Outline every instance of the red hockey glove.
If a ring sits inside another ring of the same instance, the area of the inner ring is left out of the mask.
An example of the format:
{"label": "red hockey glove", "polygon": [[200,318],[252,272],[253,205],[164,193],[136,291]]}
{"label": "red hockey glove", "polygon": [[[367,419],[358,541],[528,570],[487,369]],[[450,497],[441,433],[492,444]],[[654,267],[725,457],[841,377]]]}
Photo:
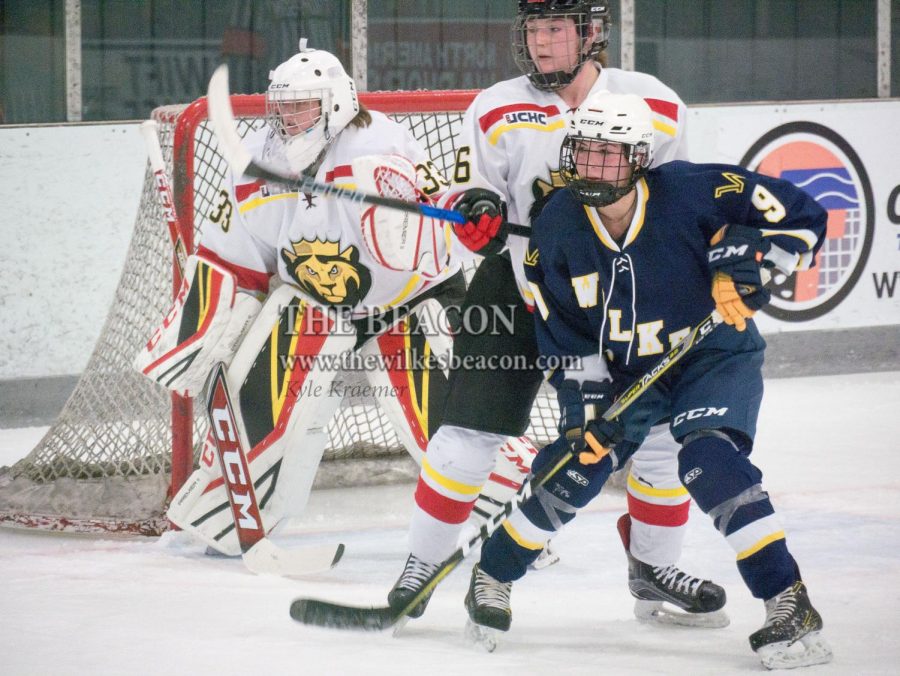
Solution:
{"label": "red hockey glove", "polygon": [[508,234],[506,226],[506,206],[497,194],[480,188],[471,188],[463,193],[453,204],[453,208],[466,218],[467,222],[463,224],[453,224],[455,234],[461,243],[473,252],[483,255],[498,254],[504,247]]}

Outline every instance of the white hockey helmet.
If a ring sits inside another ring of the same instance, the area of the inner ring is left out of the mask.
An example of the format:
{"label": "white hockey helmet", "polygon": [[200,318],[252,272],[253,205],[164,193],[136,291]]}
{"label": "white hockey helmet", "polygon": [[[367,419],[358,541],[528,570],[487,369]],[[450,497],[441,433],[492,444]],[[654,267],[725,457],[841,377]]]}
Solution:
{"label": "white hockey helmet", "polygon": [[[628,193],[640,177],[646,173],[651,162],[654,133],[652,111],[643,98],[633,94],[614,94],[606,91],[592,93],[576,110],[570,119],[569,130],[560,150],[560,174],[566,185],[582,202],[595,206],[605,206],[616,201]],[[621,152],[610,152],[610,145],[621,147]]]}
{"label": "white hockey helmet", "polygon": [[316,162],[324,150],[359,112],[359,103],[354,82],[334,55],[326,51],[307,48],[305,38],[300,40],[299,53],[277,67],[269,73],[270,83],[266,93],[266,121],[284,142],[286,157],[292,171],[299,173]]}

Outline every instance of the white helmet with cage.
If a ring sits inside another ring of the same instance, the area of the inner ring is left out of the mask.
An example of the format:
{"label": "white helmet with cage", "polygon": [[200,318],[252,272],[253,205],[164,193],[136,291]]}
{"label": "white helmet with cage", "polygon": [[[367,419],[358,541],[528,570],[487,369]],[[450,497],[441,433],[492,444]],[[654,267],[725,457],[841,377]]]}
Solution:
{"label": "white helmet with cage", "polygon": [[[640,177],[644,175],[650,166],[654,134],[652,112],[648,104],[642,97],[632,94],[614,94],[607,91],[600,91],[592,94],[575,110],[570,120],[570,128],[560,150],[560,174],[567,187],[583,202],[595,206],[605,206],[618,200],[629,192]],[[610,145],[616,146],[616,152],[611,152]]]}
{"label": "white helmet with cage", "polygon": [[[512,46],[514,62],[535,87],[545,91],[554,91],[568,86],[579,72],[583,64],[592,59],[608,46],[611,29],[609,0],[518,0],[517,16],[512,28]],[[566,19],[574,22],[578,42],[575,61],[566,69],[543,73],[532,57],[528,44],[528,36],[535,20],[547,20]]]}
{"label": "white helmet with cage", "polygon": [[266,93],[266,118],[268,123],[285,144],[285,155],[291,170],[298,174],[315,163],[326,148],[359,112],[359,103],[354,82],[334,55],[329,52],[307,48],[305,38],[300,40],[299,53],[272,70],[269,75],[270,83]]}

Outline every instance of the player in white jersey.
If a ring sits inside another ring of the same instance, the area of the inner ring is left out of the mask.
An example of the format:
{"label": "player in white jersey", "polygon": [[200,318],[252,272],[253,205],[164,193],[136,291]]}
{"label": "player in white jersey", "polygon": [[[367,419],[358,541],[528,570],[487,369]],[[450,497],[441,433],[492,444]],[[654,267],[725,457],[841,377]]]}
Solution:
{"label": "player in white jersey", "polygon": [[[469,222],[454,229],[460,241],[473,251],[486,256],[469,286],[464,307],[478,305],[489,308],[515,306],[520,319],[511,335],[457,335],[455,354],[520,354],[536,365],[538,357],[531,314],[534,302],[525,277],[527,239],[505,234],[504,222],[531,223],[537,216],[553,191],[563,185],[559,172],[559,149],[567,132],[569,114],[593,92],[605,91],[637,94],[646,100],[653,112],[655,165],[686,157],[685,135],[686,107],[674,91],[650,75],[604,67],[609,33],[609,3],[605,1],[557,0],[520,0],[512,32],[514,56],[525,75],[495,84],[478,95],[464,116],[453,182],[443,201],[468,216]],[[459,529],[486,477],[496,440],[524,433],[543,374],[537,367],[528,370],[453,373],[444,423],[429,445],[428,462],[420,476],[410,534],[410,554],[404,571],[388,598],[392,605],[402,606],[425,576],[454,550]],[[726,598],[722,587],[689,575],[677,568],[691,498],[677,477],[676,445],[665,425],[658,426],[634,457],[627,485],[629,512],[618,521],[629,564],[628,586],[636,599],[635,612],[640,619],[704,626],[724,626],[729,621],[721,610]],[[557,370],[550,378],[555,385],[567,380],[560,398],[561,408],[570,415],[603,393],[599,381],[608,378],[606,366],[596,359],[582,363],[580,370]],[[413,616],[421,615],[425,604],[418,605]]]}
{"label": "player in white jersey", "polygon": [[[186,266],[184,283],[172,311],[136,359],[138,370],[174,391],[198,395],[214,363],[224,360],[236,411],[246,433],[248,459],[266,531],[286,516],[302,512],[327,442],[326,428],[347,389],[376,398],[410,453],[418,462],[440,420],[447,387],[445,370],[465,284],[452,250],[460,247],[444,223],[422,216],[335,198],[292,192],[283,186],[243,176],[230,176],[225,187],[228,203],[201,234],[200,245]],[[296,175],[314,176],[316,181],[406,200],[428,202],[447,185],[406,127],[360,105],[353,82],[333,54],[307,48],[302,40],[299,53],[272,71],[266,97],[267,125],[245,139],[250,152],[262,161]],[[206,441],[199,468],[171,501],[168,518],[218,551],[232,556],[240,552],[211,440]],[[364,372],[363,384],[336,378],[340,369]]]}

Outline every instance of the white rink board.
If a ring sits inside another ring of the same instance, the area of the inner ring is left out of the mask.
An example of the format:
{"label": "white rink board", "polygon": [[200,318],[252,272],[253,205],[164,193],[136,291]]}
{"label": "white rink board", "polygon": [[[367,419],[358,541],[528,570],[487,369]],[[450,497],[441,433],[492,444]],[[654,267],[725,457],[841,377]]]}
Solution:
{"label": "white rink board", "polygon": [[[897,159],[900,155],[900,137],[895,130],[900,116],[900,99],[858,102],[692,107],[689,111],[688,129],[689,155],[692,161],[740,164],[754,144],[775,129],[791,123],[820,126],[841,138],[858,157],[871,185],[874,235],[868,258],[852,291],[835,307],[821,317],[795,322],[778,320],[761,313],[756,316],[762,333],[797,330],[840,329],[900,324],[900,171]],[[893,294],[883,287],[880,299],[872,276],[894,283]]]}
{"label": "white rink board", "polygon": [[[146,157],[136,122],[118,124],[0,127],[0,199],[4,205],[0,222],[0,289],[4,328],[0,333],[0,380],[74,374],[82,372],[101,328],[121,270],[139,201]],[[691,156],[695,161],[738,162],[757,139],[782,123],[803,120],[826,126],[845,139],[862,161],[873,187],[875,224],[874,241],[866,265],[854,289],[833,311],[810,321],[786,322],[759,315],[762,332],[900,325],[900,227],[889,220],[888,213],[900,212],[900,197],[890,206],[887,200],[900,181],[896,158],[900,156],[900,135],[893,132],[900,115],[900,100],[865,102],[694,107],[689,110],[688,132]],[[892,298],[877,298],[872,274],[896,280]]]}

